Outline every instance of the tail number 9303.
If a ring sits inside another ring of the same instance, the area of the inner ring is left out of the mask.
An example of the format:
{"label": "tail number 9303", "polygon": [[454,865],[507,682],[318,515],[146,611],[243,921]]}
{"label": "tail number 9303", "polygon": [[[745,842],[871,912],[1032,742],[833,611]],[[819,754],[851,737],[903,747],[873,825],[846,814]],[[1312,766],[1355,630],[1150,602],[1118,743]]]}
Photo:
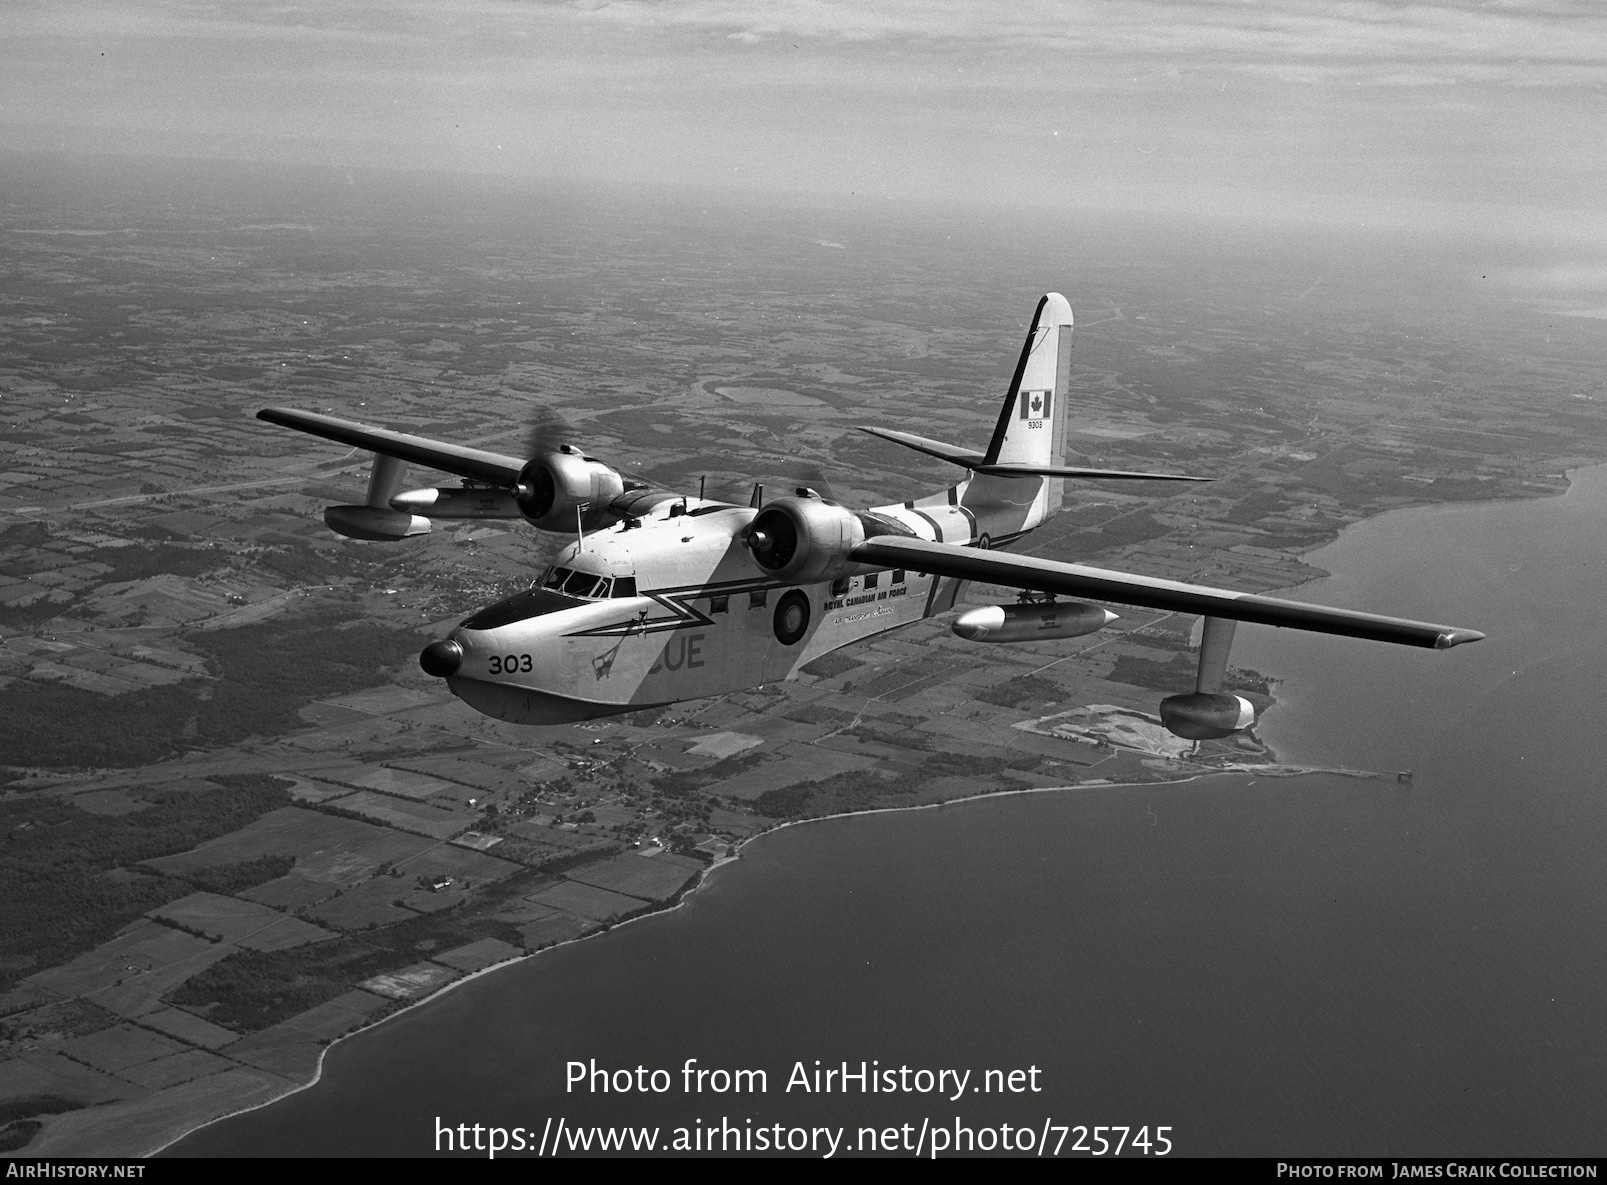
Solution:
{"label": "tail number 9303", "polygon": [[510,654],[505,656],[495,655],[490,656],[488,661],[490,674],[510,674],[522,672],[529,672],[533,669],[531,656],[527,654],[517,655]]}

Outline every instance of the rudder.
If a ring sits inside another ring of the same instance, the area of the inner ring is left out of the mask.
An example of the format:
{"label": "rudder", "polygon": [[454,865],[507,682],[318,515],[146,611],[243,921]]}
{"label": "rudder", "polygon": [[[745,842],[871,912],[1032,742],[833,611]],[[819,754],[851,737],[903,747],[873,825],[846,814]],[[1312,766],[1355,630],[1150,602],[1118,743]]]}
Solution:
{"label": "rudder", "polygon": [[[1068,414],[1067,401],[1074,312],[1063,295],[1053,292],[1046,294],[1038,303],[984,460],[989,464],[1007,464],[1037,467],[1064,465]],[[1047,481],[1046,513],[1052,513],[1060,507],[1065,479],[1051,476]]]}

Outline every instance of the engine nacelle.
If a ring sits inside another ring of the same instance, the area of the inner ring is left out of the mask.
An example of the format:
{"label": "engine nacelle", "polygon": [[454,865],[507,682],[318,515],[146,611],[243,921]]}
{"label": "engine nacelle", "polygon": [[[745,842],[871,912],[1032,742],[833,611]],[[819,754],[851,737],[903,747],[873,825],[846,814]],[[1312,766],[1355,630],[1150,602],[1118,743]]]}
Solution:
{"label": "engine nacelle", "polygon": [[328,506],[324,514],[325,523],[333,532],[350,538],[373,541],[394,541],[428,532],[432,525],[428,518],[389,508],[364,505]]}
{"label": "engine nacelle", "polygon": [[1162,724],[1173,734],[1189,740],[1219,739],[1241,731],[1254,724],[1256,717],[1254,706],[1241,697],[1228,694],[1210,694],[1198,692],[1168,697],[1161,701],[1159,707]]}
{"label": "engine nacelle", "polygon": [[514,495],[507,490],[482,487],[428,488],[408,491],[391,498],[389,504],[395,510],[442,519],[516,519],[524,517]]}
{"label": "engine nacelle", "polygon": [[778,498],[766,503],[742,536],[760,570],[780,581],[799,584],[830,580],[872,569],[847,559],[850,550],[865,540],[865,528],[859,516],[845,507],[813,495],[803,494]]}
{"label": "engine nacelle", "polygon": [[559,532],[573,532],[577,525],[577,507],[586,505],[578,520],[582,528],[593,529],[607,525],[616,520],[608,505],[625,490],[623,476],[610,467],[587,457],[573,445],[564,445],[557,452],[540,455],[529,461],[521,471],[517,503],[524,517],[540,529]]}
{"label": "engine nacelle", "polygon": [[1096,606],[1075,602],[1046,602],[986,606],[966,611],[950,626],[955,635],[973,641],[993,643],[1021,642],[1081,636],[1097,631],[1118,618],[1116,614]]}

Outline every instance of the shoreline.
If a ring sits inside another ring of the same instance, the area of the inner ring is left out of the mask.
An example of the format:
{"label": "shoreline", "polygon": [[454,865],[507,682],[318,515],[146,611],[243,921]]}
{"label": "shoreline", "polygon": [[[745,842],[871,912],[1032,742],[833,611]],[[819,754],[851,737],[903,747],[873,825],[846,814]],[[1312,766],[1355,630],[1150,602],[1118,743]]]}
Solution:
{"label": "shoreline", "polygon": [[794,827],[866,816],[932,810],[991,799],[1092,789],[1105,790],[1133,787],[1176,787],[1219,776],[1260,776],[1290,778],[1324,774],[1364,779],[1389,780],[1395,776],[1385,772],[1341,768],[1305,767],[1281,764],[1257,766],[1247,765],[1194,772],[1181,777],[1155,781],[1121,782],[1099,780],[1055,786],[1013,788],[963,796],[938,802],[864,809],[783,821],[744,840],[734,848],[737,854],[720,858],[701,870],[693,883],[681,891],[671,904],[481,969],[449,983],[372,1023],[342,1035],[323,1047],[310,1079],[264,1100],[199,1122],[151,1149],[133,1155],[138,1159],[154,1158],[191,1135],[223,1121],[260,1110],[320,1084],[328,1054],[344,1041],[380,1030],[386,1023],[431,1003],[476,980],[497,971],[523,964],[562,947],[587,941],[629,925],[668,915],[683,907],[717,869],[739,862],[744,848],[766,837]]}
{"label": "shoreline", "polygon": [[[322,1080],[326,1055],[342,1041],[379,1029],[383,1024],[489,973],[536,958],[547,951],[596,937],[620,926],[673,912],[704,885],[710,873],[740,858],[741,851],[763,836],[794,826],[867,815],[933,809],[982,799],[1073,790],[1137,786],[1178,786],[1220,775],[1295,777],[1317,774],[1396,781],[1398,773],[1274,762],[1266,765],[1236,764],[1155,781],[1121,782],[1095,780],[1058,786],[1004,789],[931,803],[871,808],[801,819],[783,821],[738,843],[737,855],[719,858],[699,873],[696,881],[680,893],[673,904],[493,965],[456,980],[369,1025],[339,1036],[322,1049],[310,1079],[259,1102],[195,1123],[147,1151],[133,1154],[142,1159],[158,1155],[194,1133],[221,1121],[261,1109],[317,1085]],[[1347,526],[1373,522],[1394,514],[1460,510],[1468,507],[1503,505],[1531,499],[1492,498],[1395,507]],[[1607,466],[1607,461],[1566,468],[1564,489],[1534,500],[1565,499],[1576,490],[1580,471]],[[1308,556],[1336,545],[1339,535],[1302,555]],[[1300,588],[1326,578],[1315,576],[1290,588]]]}

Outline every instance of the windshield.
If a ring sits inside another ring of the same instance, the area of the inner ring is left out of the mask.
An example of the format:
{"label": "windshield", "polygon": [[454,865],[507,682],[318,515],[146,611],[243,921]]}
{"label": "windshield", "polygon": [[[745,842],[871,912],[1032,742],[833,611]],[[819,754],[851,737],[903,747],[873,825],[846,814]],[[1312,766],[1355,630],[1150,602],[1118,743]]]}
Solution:
{"label": "windshield", "polygon": [[558,566],[550,567],[539,583],[540,588],[561,592],[568,597],[590,599],[601,599],[637,596],[635,577],[611,578]]}
{"label": "windshield", "polygon": [[519,621],[575,607],[584,602],[547,589],[531,589],[488,605],[460,623],[463,628],[474,630],[492,629]]}

